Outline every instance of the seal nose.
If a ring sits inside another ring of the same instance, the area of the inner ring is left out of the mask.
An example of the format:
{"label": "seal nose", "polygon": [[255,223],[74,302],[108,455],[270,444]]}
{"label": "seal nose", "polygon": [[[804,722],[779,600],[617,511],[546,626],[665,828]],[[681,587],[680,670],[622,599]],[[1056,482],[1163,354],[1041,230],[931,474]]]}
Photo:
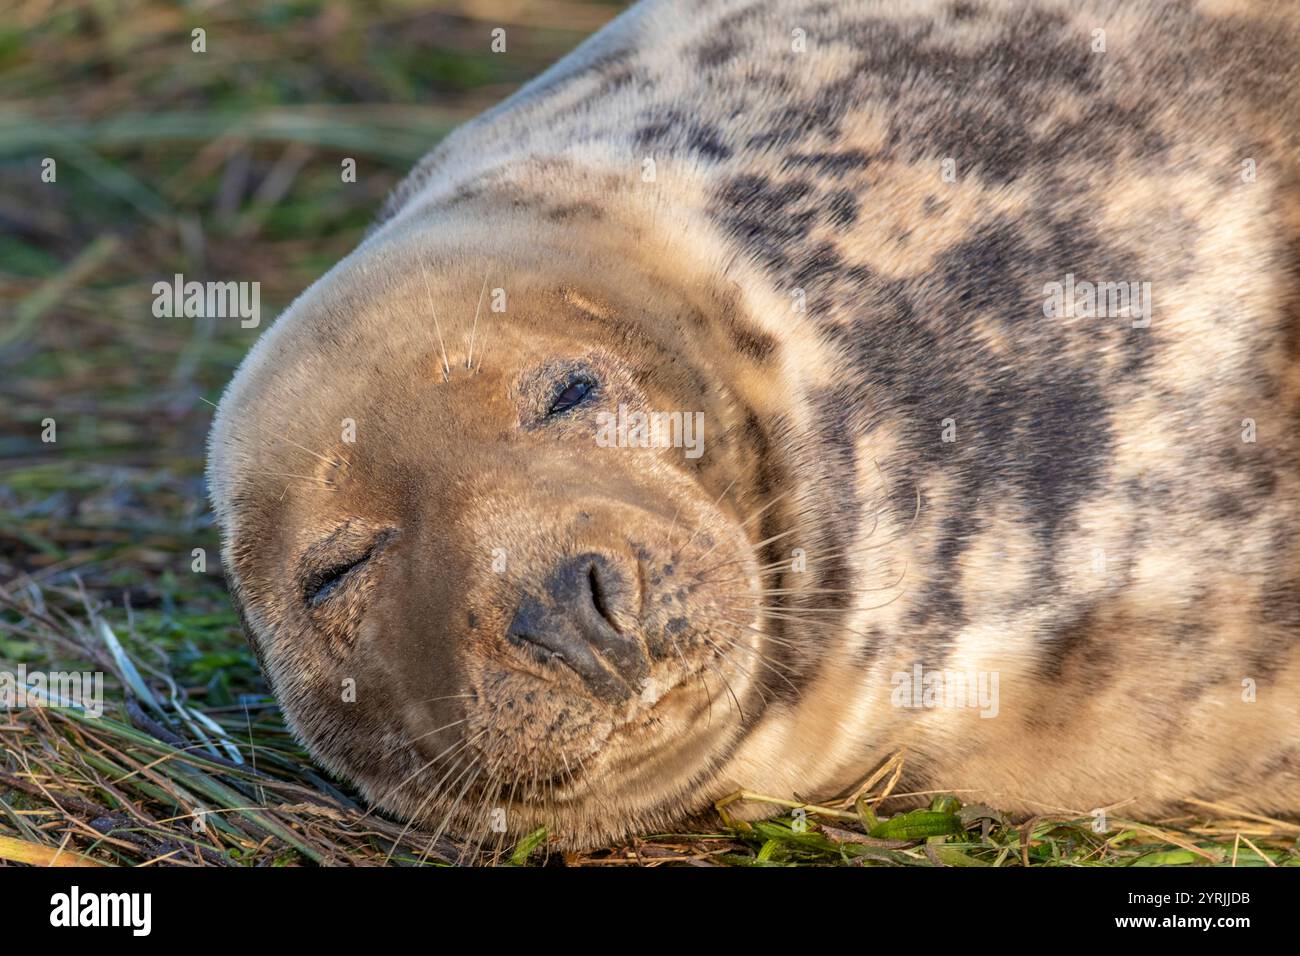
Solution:
{"label": "seal nose", "polygon": [[524,595],[507,630],[507,639],[518,645],[530,645],[541,660],[558,660],[575,672],[599,698],[615,703],[625,700],[638,690],[648,671],[648,660],[637,636],[625,633],[619,623],[634,621],[635,590],[627,575],[607,558],[593,552],[564,559],[546,579],[540,595]]}

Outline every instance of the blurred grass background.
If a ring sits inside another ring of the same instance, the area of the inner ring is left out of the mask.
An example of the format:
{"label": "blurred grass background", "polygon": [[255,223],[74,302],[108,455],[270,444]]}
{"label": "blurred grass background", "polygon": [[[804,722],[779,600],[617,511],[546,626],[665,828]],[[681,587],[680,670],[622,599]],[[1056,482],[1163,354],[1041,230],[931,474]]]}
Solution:
{"label": "blurred grass background", "polygon": [[[611,18],[625,4],[575,0],[164,2],[160,0],[5,0],[0,17],[0,668],[99,669],[109,674],[109,708],[99,721],[63,709],[0,710],[0,863],[96,865],[156,863],[250,865],[420,863],[466,859],[466,849],[370,814],[344,785],[320,776],[286,732],[226,598],[202,479],[203,445],[212,407],[245,351],[285,304],[355,246],[390,187],[448,130],[509,94]],[[924,819],[878,821],[890,784],[886,773],[856,802],[810,814],[825,825],[804,830],[792,815],[749,829],[714,815],[715,832],[667,835],[561,860],[570,863],[874,863],[898,865],[1296,863],[1298,826],[1247,818],[1208,827],[1194,820],[1126,825],[1102,835],[1069,816],[1010,822],[995,811],[940,797]],[[237,320],[158,319],[152,315],[152,284],[180,272],[189,280],[260,282],[263,319],[260,329],[242,329]],[[497,861],[550,860],[544,833],[513,847],[495,847]],[[490,30],[507,28],[508,53],[490,53]],[[207,573],[191,571],[193,548],[207,550]],[[341,182],[340,162],[356,159],[357,182]],[[195,28],[206,30],[206,53],[191,50]],[[41,181],[44,159],[55,160],[56,181]],[[55,421],[56,442],[41,441],[47,419]]]}

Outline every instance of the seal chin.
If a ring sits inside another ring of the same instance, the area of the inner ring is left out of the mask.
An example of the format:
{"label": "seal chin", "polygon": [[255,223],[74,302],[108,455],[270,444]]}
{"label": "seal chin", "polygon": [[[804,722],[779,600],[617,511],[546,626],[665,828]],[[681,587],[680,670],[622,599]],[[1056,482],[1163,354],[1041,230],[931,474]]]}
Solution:
{"label": "seal chin", "polygon": [[441,800],[430,804],[420,821],[432,830],[447,831],[469,842],[489,846],[545,827],[554,845],[569,850],[621,838],[648,827],[667,826],[700,809],[700,793],[715,765],[742,733],[745,722],[743,701],[749,689],[749,676],[723,659],[681,680],[652,703],[638,698],[623,719],[593,723],[584,737],[585,756],[552,751],[532,755],[533,763],[527,769],[503,770],[503,751],[481,754],[486,761],[495,755],[497,771],[477,770],[451,807]]}

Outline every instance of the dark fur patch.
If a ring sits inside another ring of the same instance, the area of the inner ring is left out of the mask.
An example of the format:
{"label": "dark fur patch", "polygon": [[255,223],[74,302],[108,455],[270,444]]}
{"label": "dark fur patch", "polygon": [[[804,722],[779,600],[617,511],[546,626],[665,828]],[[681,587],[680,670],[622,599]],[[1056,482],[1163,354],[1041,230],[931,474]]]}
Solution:
{"label": "dark fur patch", "polygon": [[697,65],[705,70],[725,65],[742,52],[743,46],[734,35],[724,35],[703,43],[694,54]]}
{"label": "dark fur patch", "polygon": [[716,205],[716,213],[730,233],[742,242],[747,251],[758,260],[772,267],[787,265],[787,250],[804,240],[820,212],[804,200],[815,195],[814,187],[803,181],[775,183],[763,176],[748,174],[731,180],[720,192]]}
{"label": "dark fur patch", "polygon": [[857,221],[860,209],[860,204],[856,195],[851,190],[845,189],[835,192],[830,196],[828,206],[828,217],[831,223],[838,227],[844,228],[852,225]]}
{"label": "dark fur patch", "polygon": [[796,151],[787,154],[783,161],[783,171],[808,170],[833,178],[839,178],[850,172],[865,169],[870,163],[870,158],[862,150],[852,149],[839,152],[818,151],[805,153]]}
{"label": "dark fur patch", "polygon": [[772,337],[737,320],[734,319],[726,324],[726,330],[733,346],[738,352],[759,363],[768,361],[776,349],[776,342]]}
{"label": "dark fur patch", "polygon": [[574,203],[564,203],[553,206],[545,214],[548,220],[554,222],[565,222],[580,219],[591,221],[600,221],[604,215],[603,209],[594,202],[576,202]]}
{"label": "dark fur patch", "polygon": [[720,132],[716,127],[687,118],[677,111],[670,111],[660,117],[652,119],[638,129],[634,137],[635,147],[646,150],[665,149],[676,151],[676,147],[710,160],[725,160],[731,156],[731,149],[723,142]]}

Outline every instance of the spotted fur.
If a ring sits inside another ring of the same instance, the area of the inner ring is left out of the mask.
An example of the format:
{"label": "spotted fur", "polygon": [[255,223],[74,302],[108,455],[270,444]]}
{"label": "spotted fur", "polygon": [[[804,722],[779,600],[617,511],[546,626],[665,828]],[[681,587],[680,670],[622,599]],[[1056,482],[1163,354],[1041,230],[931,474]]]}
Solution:
{"label": "spotted fur", "polygon": [[[249,534],[300,520],[267,505],[246,469],[254,434],[233,415],[257,397],[283,408],[314,402],[315,378],[374,355],[373,382],[396,383],[433,355],[427,312],[411,301],[416,260],[431,249],[440,297],[465,305],[439,332],[463,333],[483,268],[519,278],[540,328],[569,322],[603,350],[635,350],[639,388],[667,381],[717,414],[707,454],[685,473],[752,545],[746,566],[774,595],[756,599],[758,641],[732,726],[703,752],[671,763],[668,782],[631,781],[566,819],[576,843],[670,821],[738,788],[809,799],[845,793],[890,755],[905,750],[904,790],[960,789],[1013,811],[1163,813],[1194,797],[1265,813],[1300,807],[1300,195],[1300,14],[1287,3],[1080,0],[815,2],[646,0],[504,103],[453,134],[396,190],[367,242],[276,326],[231,387],[213,438],[214,494],[236,591],[264,607],[249,623],[256,642],[273,643],[281,598],[255,592],[275,566]],[[968,708],[899,708],[890,690],[916,667],[999,675],[1001,702],[995,720]],[[1066,279],[1151,283],[1151,320],[1045,316],[1047,288]],[[300,703],[304,736],[333,768],[366,779],[345,736],[385,735],[381,715],[346,730],[333,703]],[[300,655],[279,664],[281,693],[307,700]],[[708,630],[718,607],[683,599],[685,621]],[[445,456],[464,451],[446,434],[418,437]],[[488,344],[487,365],[511,360]]]}

